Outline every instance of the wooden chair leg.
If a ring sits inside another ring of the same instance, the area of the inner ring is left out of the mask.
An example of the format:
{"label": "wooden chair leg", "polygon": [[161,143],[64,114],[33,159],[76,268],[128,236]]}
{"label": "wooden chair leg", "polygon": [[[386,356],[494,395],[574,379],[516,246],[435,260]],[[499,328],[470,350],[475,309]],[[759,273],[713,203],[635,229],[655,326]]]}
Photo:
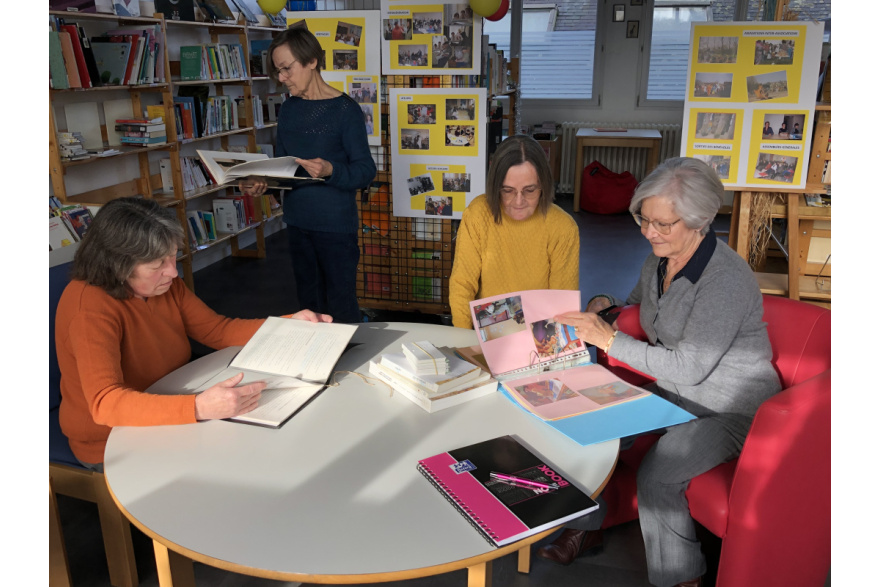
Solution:
{"label": "wooden chair leg", "polygon": [[55,494],[52,488],[52,483],[50,477],[49,507],[49,587],[71,587],[72,582],[66,548],[63,537],[60,518]]}
{"label": "wooden chair leg", "polygon": [[97,473],[93,476],[95,493],[111,584],[115,587],[136,587],[139,583],[133,546],[130,525],[128,521],[120,511],[111,497],[103,474]]}
{"label": "wooden chair leg", "polygon": [[468,568],[468,587],[491,587],[492,577],[493,562],[491,560]]}

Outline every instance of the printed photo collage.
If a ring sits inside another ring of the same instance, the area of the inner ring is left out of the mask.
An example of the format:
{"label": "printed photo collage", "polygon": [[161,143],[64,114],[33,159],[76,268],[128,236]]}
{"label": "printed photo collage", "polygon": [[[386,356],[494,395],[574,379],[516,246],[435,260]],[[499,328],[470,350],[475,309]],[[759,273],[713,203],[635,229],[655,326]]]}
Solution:
{"label": "printed photo collage", "polygon": [[387,11],[383,10],[382,27],[382,37],[389,47],[389,67],[393,71],[428,69],[472,69],[475,65],[475,16],[468,3],[452,4],[437,4],[428,5],[390,6]]}

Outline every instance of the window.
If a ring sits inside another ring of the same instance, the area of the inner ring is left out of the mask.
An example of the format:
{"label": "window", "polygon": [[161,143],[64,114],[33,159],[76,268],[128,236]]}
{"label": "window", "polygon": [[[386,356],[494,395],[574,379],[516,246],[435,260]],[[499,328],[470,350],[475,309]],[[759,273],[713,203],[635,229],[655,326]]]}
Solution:
{"label": "window", "polygon": [[[585,7],[583,2],[560,2],[556,4],[525,4],[523,11],[521,54],[521,96],[525,99],[566,99],[593,100],[594,71],[596,44],[597,0],[587,0]],[[484,34],[489,35],[489,40],[510,57],[510,26],[511,12],[497,22],[484,20]]]}

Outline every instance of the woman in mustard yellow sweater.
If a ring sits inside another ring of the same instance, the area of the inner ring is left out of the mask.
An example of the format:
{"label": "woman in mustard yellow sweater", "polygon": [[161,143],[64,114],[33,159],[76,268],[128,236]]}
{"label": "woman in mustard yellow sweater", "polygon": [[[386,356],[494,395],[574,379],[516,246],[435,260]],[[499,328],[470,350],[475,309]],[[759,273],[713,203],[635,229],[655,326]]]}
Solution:
{"label": "woman in mustard yellow sweater", "polygon": [[473,300],[511,292],[535,289],[560,289],[577,290],[579,286],[579,233],[574,219],[553,203],[555,192],[551,171],[542,147],[532,138],[519,134],[503,141],[494,154],[487,176],[486,193],[474,199],[463,213],[457,236],[455,259],[450,282],[450,302],[454,327],[473,328],[468,303]]}

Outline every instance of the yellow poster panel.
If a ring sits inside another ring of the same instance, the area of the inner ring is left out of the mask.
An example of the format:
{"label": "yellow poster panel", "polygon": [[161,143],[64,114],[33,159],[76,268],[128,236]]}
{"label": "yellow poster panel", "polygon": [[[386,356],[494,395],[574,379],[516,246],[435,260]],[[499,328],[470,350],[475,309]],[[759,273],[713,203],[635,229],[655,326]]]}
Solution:
{"label": "yellow poster panel", "polygon": [[708,26],[694,25],[691,61],[692,66],[688,98],[695,103],[727,101],[734,103],[756,103],[764,101],[775,103],[799,103],[807,30],[806,25],[771,22],[744,27],[741,23],[729,26]]}
{"label": "yellow poster panel", "polygon": [[295,19],[288,17],[289,27],[305,19],[308,30],[313,33],[324,50],[324,59],[321,65],[322,71],[331,72],[366,72],[366,43],[362,41],[366,19],[360,17]]}
{"label": "yellow poster panel", "polygon": [[475,40],[480,41],[474,15],[467,3],[456,4],[395,5],[384,14],[381,22],[383,39],[388,42],[389,53],[388,66],[391,71],[409,71],[462,68],[471,69],[479,65],[475,60]]}
{"label": "yellow poster panel", "polygon": [[454,212],[462,213],[467,205],[466,197],[470,189],[471,178],[465,165],[447,165],[409,164],[410,174],[407,180],[407,185],[410,192],[410,210],[424,211],[425,216],[452,217]]}
{"label": "yellow poster panel", "polygon": [[[736,170],[739,166],[739,146],[741,141],[745,117],[742,109],[695,108],[689,111],[689,123],[690,135],[686,155],[703,161],[711,166],[723,183],[736,183]],[[730,169],[734,170],[732,178]]]}
{"label": "yellow poster panel", "polygon": [[804,128],[811,128],[810,111],[797,109],[787,110],[767,110],[753,111],[749,150],[748,183],[780,187],[794,187],[802,183],[808,161],[804,154]]}
{"label": "yellow poster panel", "polygon": [[423,155],[453,157],[474,157],[478,155],[478,144],[481,139],[480,130],[476,122],[479,118],[481,105],[475,98],[462,98],[459,94],[438,94],[400,95],[397,113],[397,126],[400,130],[399,142],[400,153],[406,155]]}
{"label": "yellow poster panel", "polygon": [[380,84],[378,76],[353,75],[346,77],[346,88],[342,90],[349,94],[359,105],[363,113],[367,136],[380,138],[380,125],[375,122],[380,120],[379,101]]}

